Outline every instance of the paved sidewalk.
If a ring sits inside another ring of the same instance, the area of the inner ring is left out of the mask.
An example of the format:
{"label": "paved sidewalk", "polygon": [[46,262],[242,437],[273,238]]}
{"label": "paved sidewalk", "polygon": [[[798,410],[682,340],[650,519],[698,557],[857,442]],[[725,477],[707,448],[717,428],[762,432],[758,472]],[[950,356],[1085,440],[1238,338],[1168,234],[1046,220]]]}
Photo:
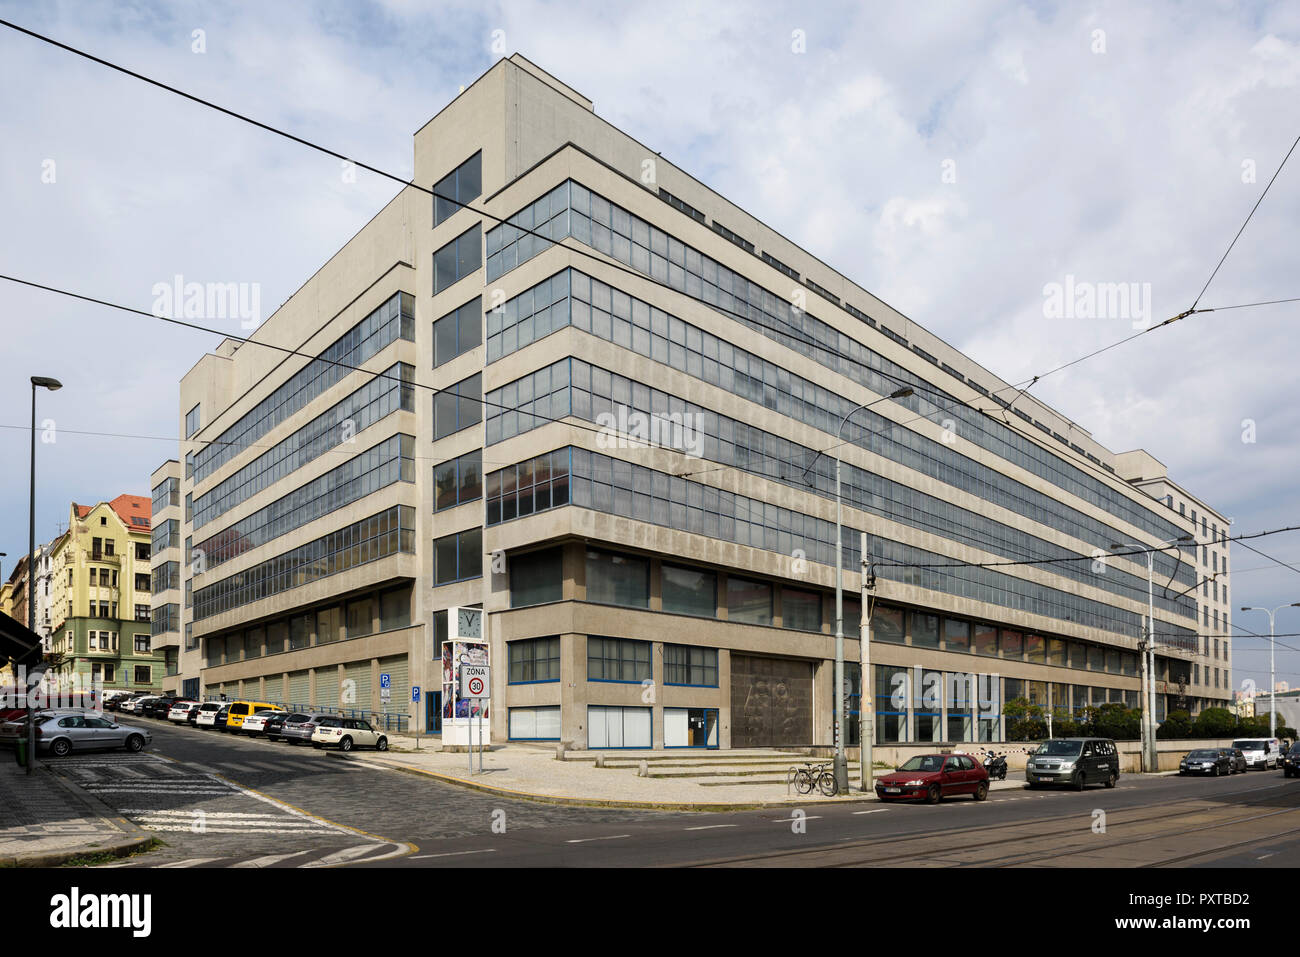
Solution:
{"label": "paved sidewalk", "polygon": [[149,844],[153,836],[120,816],[96,798],[40,763],[29,776],[13,759],[12,752],[0,752],[0,867],[52,867],[83,856],[106,853],[121,855]]}
{"label": "paved sidewalk", "polygon": [[[662,751],[606,753],[609,767],[598,767],[591,752],[568,752],[564,761],[556,760],[555,749],[519,744],[498,745],[483,754],[483,774],[471,774],[466,753],[442,752],[437,738],[421,737],[419,752],[414,738],[390,735],[390,751],[383,753],[368,752],[339,757],[432,775],[448,782],[506,796],[577,805],[711,811],[748,809],[782,805],[803,806],[813,803],[848,803],[878,800],[874,794],[864,795],[858,789],[858,768],[850,767],[851,792],[845,796],[799,795],[788,789],[783,779],[750,784],[727,776],[721,785],[708,776],[672,777],[640,777],[636,766],[643,757],[651,769],[670,761],[695,761],[707,770],[711,761],[725,760],[735,752],[718,751],[705,755],[683,755]],[[991,783],[991,790],[1025,787],[1023,778]],[[789,768],[808,762],[808,757],[791,751],[784,755]],[[782,752],[768,752],[769,759]],[[477,773],[478,753],[473,756]],[[888,772],[877,768],[876,775]]]}

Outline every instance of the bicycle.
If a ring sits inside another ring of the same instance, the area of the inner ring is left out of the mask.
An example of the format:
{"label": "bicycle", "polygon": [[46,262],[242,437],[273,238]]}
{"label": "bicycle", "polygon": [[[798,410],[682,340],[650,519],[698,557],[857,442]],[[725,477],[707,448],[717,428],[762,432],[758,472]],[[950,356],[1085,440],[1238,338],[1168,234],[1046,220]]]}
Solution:
{"label": "bicycle", "polygon": [[811,794],[815,788],[820,790],[823,795],[829,797],[835,796],[838,790],[836,781],[833,773],[825,763],[815,765],[809,763],[801,767],[795,768],[793,782],[796,792],[800,794]]}

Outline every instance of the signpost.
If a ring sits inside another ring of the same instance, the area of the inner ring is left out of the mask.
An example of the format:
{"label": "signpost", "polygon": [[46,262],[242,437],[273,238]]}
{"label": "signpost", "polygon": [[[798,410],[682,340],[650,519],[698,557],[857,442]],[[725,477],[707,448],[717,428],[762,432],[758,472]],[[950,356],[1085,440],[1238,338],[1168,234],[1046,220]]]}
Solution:
{"label": "signpost", "polygon": [[[460,669],[461,685],[461,697],[471,701],[473,705],[481,705],[481,700],[490,698],[490,667],[486,665],[470,664],[466,658],[462,656]],[[479,758],[479,773],[483,774],[482,719],[482,707],[471,707],[474,716],[478,740]],[[471,744],[470,749],[470,770],[473,774],[473,749]]]}

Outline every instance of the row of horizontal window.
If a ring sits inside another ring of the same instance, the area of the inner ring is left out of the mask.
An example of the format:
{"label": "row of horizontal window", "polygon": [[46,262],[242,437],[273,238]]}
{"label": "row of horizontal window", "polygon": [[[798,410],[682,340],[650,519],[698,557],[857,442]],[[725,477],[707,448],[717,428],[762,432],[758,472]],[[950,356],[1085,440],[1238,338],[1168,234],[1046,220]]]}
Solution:
{"label": "row of horizontal window", "polygon": [[209,571],[230,560],[397,482],[414,482],[414,436],[398,433],[200,542],[195,549],[205,571]]}
{"label": "row of horizontal window", "polygon": [[[809,560],[826,564],[834,563],[835,528],[831,522],[707,486],[693,492],[695,482],[575,447],[572,451],[570,494],[574,505],[788,555],[799,553]],[[953,564],[951,558],[874,536],[872,544],[879,576],[898,582],[1121,634],[1138,634],[1144,616],[989,569],[977,567],[924,567]],[[1171,636],[1170,644],[1196,641],[1190,629],[1163,624]],[[857,544],[852,534],[844,549],[848,568],[858,564]],[[665,494],[655,494],[656,486]]]}
{"label": "row of horizontal window", "polygon": [[175,506],[179,504],[179,479],[170,476],[165,478],[152,491],[152,512],[154,516],[169,506]]}
{"label": "row of horizontal window", "polygon": [[[652,592],[659,592],[661,612],[717,619],[725,612],[728,621],[821,633],[824,623],[834,627],[833,593],[728,573],[720,607],[718,573],[712,569],[600,549],[586,550],[585,587],[586,601],[649,610]],[[981,621],[875,603],[871,615],[871,641],[1127,676],[1138,673],[1137,654],[1101,644],[1007,628]],[[561,600],[562,582],[560,549],[553,548],[512,556],[509,562],[511,608]],[[851,596],[842,601],[843,633],[855,637],[861,630],[861,603]]]}
{"label": "row of horizontal window", "polygon": [[[995,419],[976,412],[906,369],[714,260],[570,179],[516,214],[520,227],[545,222],[548,239],[555,241],[570,236],[686,294],[735,313],[751,328],[884,395],[902,381],[932,393],[939,391],[943,407],[917,393],[901,401],[921,417],[940,411],[961,422],[961,433],[983,447],[1162,539],[1176,538],[1180,530],[1143,506]],[[532,238],[507,224],[488,232],[489,282],[547,248],[550,244],[540,239],[508,257],[501,254],[506,245],[523,247]]]}
{"label": "row of horizontal window", "polygon": [[408,506],[394,506],[250,568],[197,590],[194,595],[193,620],[198,621],[398,553],[414,554],[414,509]]}
{"label": "row of horizontal window", "polygon": [[352,442],[358,434],[396,410],[414,411],[414,367],[405,363],[397,363],[371,379],[202,495],[194,502],[194,529],[198,530],[257,493],[276,484],[317,458]]}
{"label": "row of horizontal window", "polygon": [[346,601],[262,622],[253,627],[237,629],[204,638],[205,660],[209,667],[366,636],[411,626],[411,589],[410,585],[361,595]]}
{"label": "row of horizontal window", "polygon": [[415,299],[410,293],[398,292],[369,314],[304,366],[219,436],[194,454],[194,480],[200,481],[346,376],[356,367],[396,340],[414,341]]}
{"label": "row of horizontal window", "polygon": [[[654,681],[650,641],[587,635],[587,681],[642,683]],[[508,666],[508,682],[512,684],[555,682],[561,681],[560,637],[551,636],[507,642]],[[663,650],[663,682],[667,685],[718,686],[718,650],[713,648],[665,644]]]}
{"label": "row of horizontal window", "polygon": [[[545,416],[559,417],[568,414],[593,422],[626,420],[635,412],[648,424],[654,420],[692,422],[693,454],[802,489],[806,487],[786,474],[785,462],[815,461],[815,480],[806,483],[820,495],[833,499],[834,479],[831,460],[803,447],[577,359],[564,359],[492,392],[485,439],[488,445],[546,422]],[[1134,599],[1146,598],[1146,581],[1122,569],[1103,566],[1104,574],[1093,574],[1093,561],[1060,546],[852,465],[844,471],[843,494],[850,504],[955,541],[976,546],[1013,559],[1054,560],[1048,570]],[[1188,617],[1195,615],[1195,599],[1185,596],[1171,598],[1159,596],[1161,609]],[[488,525],[532,512],[531,502],[524,511],[488,511]],[[1092,528],[1063,528],[1084,538]],[[1105,535],[1105,527],[1092,520],[1101,530],[1091,540]],[[556,395],[569,382],[569,396]],[[1027,494],[1047,498],[1027,488]]]}
{"label": "row of horizontal window", "polygon": [[[835,435],[853,405],[838,395],[661,310],[575,270],[565,269],[504,303],[488,315],[489,343],[502,339],[521,348],[540,336],[571,322],[580,329]],[[867,410],[865,425],[854,424],[847,437],[856,444],[964,490],[976,492],[1020,514],[1104,548],[1122,537],[1119,531],[938,442]],[[490,409],[487,445],[546,421],[544,416],[569,413],[570,403],[563,401],[543,407],[519,407],[534,418]],[[1156,556],[1160,572],[1191,585],[1193,571],[1164,555]],[[517,407],[517,392],[508,385],[490,397],[511,410]],[[548,321],[539,325],[534,321],[540,307]],[[525,393],[536,375],[519,380]],[[505,415],[498,432],[494,418]],[[586,415],[575,403],[572,414]]]}

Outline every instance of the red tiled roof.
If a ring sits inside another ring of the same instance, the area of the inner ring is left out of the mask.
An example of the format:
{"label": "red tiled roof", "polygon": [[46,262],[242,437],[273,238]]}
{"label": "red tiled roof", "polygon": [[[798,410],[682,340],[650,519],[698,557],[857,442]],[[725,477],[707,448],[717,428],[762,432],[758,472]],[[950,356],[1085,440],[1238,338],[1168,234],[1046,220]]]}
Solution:
{"label": "red tiled roof", "polygon": [[73,504],[78,518],[84,518],[92,510],[92,506],[84,506]]}
{"label": "red tiled roof", "polygon": [[132,495],[123,493],[108,503],[129,528],[148,530],[150,526],[150,520],[152,501],[148,496]]}

